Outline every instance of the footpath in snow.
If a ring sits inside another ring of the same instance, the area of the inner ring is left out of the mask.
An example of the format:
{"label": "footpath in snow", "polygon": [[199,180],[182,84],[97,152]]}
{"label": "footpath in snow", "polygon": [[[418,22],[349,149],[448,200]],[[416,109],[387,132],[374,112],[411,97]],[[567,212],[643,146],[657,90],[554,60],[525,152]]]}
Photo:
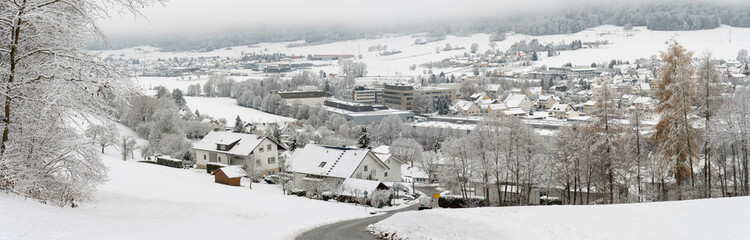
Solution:
{"label": "footpath in snow", "polygon": [[750,216],[750,197],[731,198],[635,204],[580,206],[551,206],[457,209],[440,209],[398,213],[387,219],[369,226],[368,230],[380,234],[396,235],[394,239],[501,239],[505,240],[522,239],[530,239],[541,240],[545,239],[596,240],[606,239],[611,240],[637,240],[651,239],[658,240],[713,239],[750,239],[750,226],[747,221]]}

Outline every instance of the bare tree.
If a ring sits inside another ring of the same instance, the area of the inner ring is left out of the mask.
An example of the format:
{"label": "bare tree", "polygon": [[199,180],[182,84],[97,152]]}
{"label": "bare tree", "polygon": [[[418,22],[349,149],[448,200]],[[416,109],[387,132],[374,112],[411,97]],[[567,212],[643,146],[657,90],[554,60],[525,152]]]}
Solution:
{"label": "bare tree", "polygon": [[[60,205],[75,205],[78,200],[85,199],[94,188],[104,180],[106,171],[101,165],[100,155],[89,152],[93,148],[79,146],[71,149],[71,144],[82,144],[83,135],[73,123],[75,116],[105,116],[112,112],[111,102],[124,102],[126,97],[136,90],[123,74],[108,66],[94,54],[85,50],[84,43],[92,39],[105,39],[97,24],[97,20],[110,16],[108,10],[138,14],[140,8],[161,0],[103,0],[60,1],[26,0],[22,1],[1,1],[0,6],[0,74],[3,103],[2,118],[2,137],[0,141],[0,169],[7,169],[0,174],[0,189],[9,189],[13,182],[13,191]],[[31,151],[35,156],[28,156]]]}

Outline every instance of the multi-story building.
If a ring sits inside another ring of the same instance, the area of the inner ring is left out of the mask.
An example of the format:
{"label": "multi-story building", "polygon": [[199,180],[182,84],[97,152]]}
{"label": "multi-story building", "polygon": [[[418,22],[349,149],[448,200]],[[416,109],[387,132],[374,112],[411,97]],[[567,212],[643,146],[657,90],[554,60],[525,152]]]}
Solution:
{"label": "multi-story building", "polygon": [[289,104],[293,104],[294,102],[298,102],[309,106],[313,106],[323,104],[325,100],[327,95],[325,91],[287,91],[285,92],[276,92],[285,102]]}
{"label": "multi-story building", "polygon": [[352,98],[354,102],[360,103],[379,104],[383,104],[382,94],[383,96],[383,89],[375,88],[360,87],[356,87],[352,92]]}
{"label": "multi-story building", "polygon": [[414,102],[414,96],[420,94],[427,99],[431,100],[432,102],[437,101],[438,97],[444,96],[448,97],[451,103],[456,100],[456,90],[454,89],[431,87],[416,87],[409,85],[404,85],[400,84],[396,85],[384,84],[383,95],[384,103],[387,107],[405,110],[412,110],[412,106]]}

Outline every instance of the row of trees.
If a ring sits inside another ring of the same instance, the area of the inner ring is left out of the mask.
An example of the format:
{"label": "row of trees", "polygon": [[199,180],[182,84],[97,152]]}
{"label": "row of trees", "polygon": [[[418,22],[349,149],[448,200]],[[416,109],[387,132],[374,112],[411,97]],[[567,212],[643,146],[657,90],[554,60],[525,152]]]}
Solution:
{"label": "row of trees", "polygon": [[[447,141],[441,151],[443,156],[423,156],[427,172],[440,171],[440,181],[467,199],[472,189],[486,196],[492,187],[511,186],[513,194],[507,194],[507,189],[495,189],[501,193],[500,199],[485,199],[486,204],[524,204],[530,196],[532,188],[546,189],[547,195],[558,191],[564,204],[613,203],[674,200],[748,194],[748,132],[750,120],[750,89],[740,86],[730,94],[732,87],[720,75],[710,54],[704,55],[698,63],[693,63],[692,54],[674,41],[662,56],[663,63],[654,86],[658,103],[655,112],[660,117],[657,126],[651,130],[642,123],[647,111],[641,107],[620,108],[616,100],[620,95],[608,86],[612,83],[605,79],[595,95],[596,106],[592,113],[593,121],[585,124],[575,124],[558,132],[554,137],[542,137],[514,117],[500,116],[486,116],[467,137]],[[429,163],[429,158],[443,159],[438,164]],[[437,169],[430,165],[442,166]]]}

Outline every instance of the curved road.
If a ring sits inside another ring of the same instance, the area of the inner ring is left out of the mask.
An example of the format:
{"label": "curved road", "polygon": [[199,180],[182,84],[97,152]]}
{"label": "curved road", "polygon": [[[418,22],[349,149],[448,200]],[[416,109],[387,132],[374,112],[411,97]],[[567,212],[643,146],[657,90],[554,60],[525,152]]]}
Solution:
{"label": "curved road", "polygon": [[[360,219],[345,221],[324,226],[302,233],[296,240],[318,240],[322,239],[331,240],[371,239],[372,240],[378,239],[373,235],[365,230],[367,226],[385,219],[399,212],[412,211],[417,210],[418,206],[416,205],[402,209],[388,212],[384,214]],[[432,187],[416,187],[416,190],[420,191],[430,196],[434,193],[441,193]]]}

